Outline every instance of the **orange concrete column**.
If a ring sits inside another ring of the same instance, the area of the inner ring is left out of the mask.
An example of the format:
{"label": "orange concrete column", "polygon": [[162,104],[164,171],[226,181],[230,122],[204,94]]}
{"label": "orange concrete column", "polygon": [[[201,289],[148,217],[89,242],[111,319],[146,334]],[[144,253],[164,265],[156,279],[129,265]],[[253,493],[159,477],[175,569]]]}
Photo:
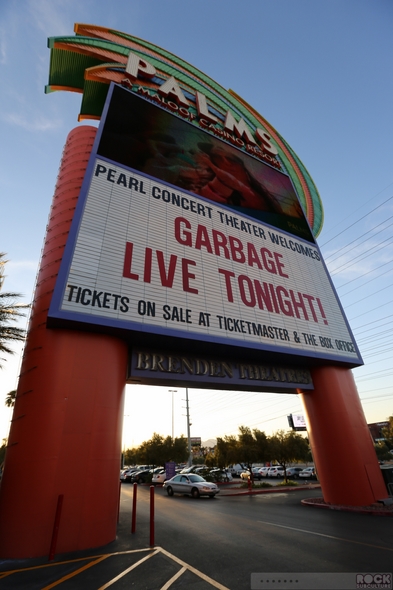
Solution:
{"label": "orange concrete column", "polygon": [[5,558],[25,558],[49,555],[56,509],[59,495],[64,496],[56,552],[60,553],[100,546],[114,540],[116,533],[124,394],[128,351],[126,343],[116,337],[71,330],[47,329],[46,322],[48,310],[69,230],[96,132],[95,127],[83,126],[73,130],[67,138],[53,200],[34,298],[5,461],[4,474],[0,490],[0,557]]}
{"label": "orange concrete column", "polygon": [[335,367],[322,367],[311,370],[315,391],[299,392],[303,403],[311,448],[325,501],[330,503],[356,506],[372,504],[388,495],[383,479],[351,370]]}

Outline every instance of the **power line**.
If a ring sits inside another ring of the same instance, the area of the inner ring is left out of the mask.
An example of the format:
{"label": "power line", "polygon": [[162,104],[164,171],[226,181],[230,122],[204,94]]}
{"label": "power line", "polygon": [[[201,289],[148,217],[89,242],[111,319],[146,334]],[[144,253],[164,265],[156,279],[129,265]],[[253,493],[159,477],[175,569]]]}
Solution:
{"label": "power line", "polygon": [[371,248],[367,250],[367,254],[363,253],[362,253],[355,257],[350,260],[352,261],[344,263],[333,271],[331,273],[333,276],[339,273],[339,270],[345,268],[347,269],[354,265],[359,258],[363,261],[364,260],[373,254],[375,249],[380,247],[387,242],[391,242],[393,239],[392,235],[388,238],[387,238],[383,241],[378,243]]}
{"label": "power line", "polygon": [[[391,216],[366,232],[357,237],[342,248],[340,248],[340,254],[330,262],[333,262],[343,256],[346,255],[357,246],[355,245],[347,251],[346,248],[352,244],[359,241],[362,238],[368,234],[375,231],[378,227],[385,224],[389,220],[393,218],[393,216]],[[336,253],[332,253],[332,254],[324,258],[325,262],[331,259]],[[391,227],[393,223],[385,227],[382,231]],[[374,232],[373,236],[374,238],[376,234]],[[365,240],[367,241],[363,243],[365,243],[369,240]]]}
{"label": "power line", "polygon": [[393,196],[391,196],[385,201],[363,216],[343,230],[334,236],[329,240],[323,244],[322,245],[321,247],[324,247],[334,239],[338,237],[340,235],[348,231],[348,229],[349,229],[354,226],[362,220],[369,216],[369,215],[377,210],[388,202],[393,198]]}

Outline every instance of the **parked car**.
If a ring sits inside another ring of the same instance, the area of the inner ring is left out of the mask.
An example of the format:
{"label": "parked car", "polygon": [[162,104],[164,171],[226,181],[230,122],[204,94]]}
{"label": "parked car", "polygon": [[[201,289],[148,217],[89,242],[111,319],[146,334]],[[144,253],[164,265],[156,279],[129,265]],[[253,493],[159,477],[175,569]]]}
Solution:
{"label": "parked car", "polygon": [[242,472],[246,470],[245,466],[241,464],[237,463],[239,464],[235,464],[228,466],[227,470],[231,473],[232,476],[236,477],[240,477]]}
{"label": "parked car", "polygon": [[317,479],[317,476],[315,468],[310,466],[311,467],[308,467],[299,472],[299,477],[302,478],[313,479]]}
{"label": "parked car", "polygon": [[233,480],[233,478],[230,472],[225,469],[221,469],[215,468],[213,470],[212,468],[208,474],[209,478],[210,476],[214,481],[229,482]]}
{"label": "parked car", "polygon": [[130,468],[122,471],[120,475],[120,481],[123,482],[128,482],[128,484],[131,480],[131,476],[134,472],[138,470],[137,466],[133,468]]}
{"label": "parked car", "polygon": [[157,472],[153,474],[152,480],[152,484],[155,485],[159,484],[163,484],[166,479],[166,470],[164,469],[162,469]]}
{"label": "parked car", "polygon": [[136,471],[135,472],[131,474],[131,480],[130,478],[131,483],[136,483],[140,484],[142,483],[151,482],[153,476],[155,472],[162,470],[162,467],[158,468],[152,469],[147,469]]}
{"label": "parked car", "polygon": [[219,493],[219,488],[214,482],[208,482],[202,477],[196,474],[191,473],[189,474],[183,474],[181,473],[164,482],[163,487],[166,489],[168,496],[173,496],[174,493],[189,494],[195,498],[206,495],[212,498]]}
{"label": "parked car", "polygon": [[130,474],[130,483],[139,483],[137,484],[145,483],[147,477],[149,473],[149,470],[137,470]]}
{"label": "parked car", "polygon": [[192,473],[197,472],[195,471],[202,468],[206,468],[206,466],[197,465],[193,465],[190,467],[186,467],[181,470],[180,473],[186,473],[184,474]]}
{"label": "parked car", "polygon": [[206,466],[199,466],[192,472],[201,476],[204,477],[211,472],[210,468]]}
{"label": "parked car", "polygon": [[287,478],[296,479],[299,477],[299,473],[304,469],[297,467],[290,467],[285,470]]}
{"label": "parked car", "polygon": [[259,469],[261,476],[261,477],[265,477],[266,479],[267,475],[268,472],[269,468],[269,467],[264,466],[264,467],[259,468]]}
{"label": "parked car", "polygon": [[270,467],[267,473],[267,477],[273,477],[277,478],[280,477],[284,477],[284,468],[280,466],[272,466],[274,467]]}
{"label": "parked car", "polygon": [[261,480],[264,476],[261,470],[264,468],[257,467],[253,467],[252,469],[253,477],[254,479]]}

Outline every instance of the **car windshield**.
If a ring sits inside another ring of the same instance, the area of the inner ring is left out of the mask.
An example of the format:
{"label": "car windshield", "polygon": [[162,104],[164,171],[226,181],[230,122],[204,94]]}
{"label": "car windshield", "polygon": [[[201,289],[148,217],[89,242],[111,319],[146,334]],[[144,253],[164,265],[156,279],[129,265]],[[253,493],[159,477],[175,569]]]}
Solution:
{"label": "car windshield", "polygon": [[189,480],[194,483],[199,482],[205,482],[206,480],[202,477],[198,475],[194,474],[190,475],[189,476]]}

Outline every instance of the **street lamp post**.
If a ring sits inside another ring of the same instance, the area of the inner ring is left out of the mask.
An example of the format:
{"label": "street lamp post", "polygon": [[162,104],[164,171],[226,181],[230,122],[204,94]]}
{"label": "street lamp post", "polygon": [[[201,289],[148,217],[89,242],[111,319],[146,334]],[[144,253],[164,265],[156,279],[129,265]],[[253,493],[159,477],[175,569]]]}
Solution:
{"label": "street lamp post", "polygon": [[176,391],[178,390],[169,390],[169,391],[172,395],[172,441],[174,441],[174,393],[178,392]]}

